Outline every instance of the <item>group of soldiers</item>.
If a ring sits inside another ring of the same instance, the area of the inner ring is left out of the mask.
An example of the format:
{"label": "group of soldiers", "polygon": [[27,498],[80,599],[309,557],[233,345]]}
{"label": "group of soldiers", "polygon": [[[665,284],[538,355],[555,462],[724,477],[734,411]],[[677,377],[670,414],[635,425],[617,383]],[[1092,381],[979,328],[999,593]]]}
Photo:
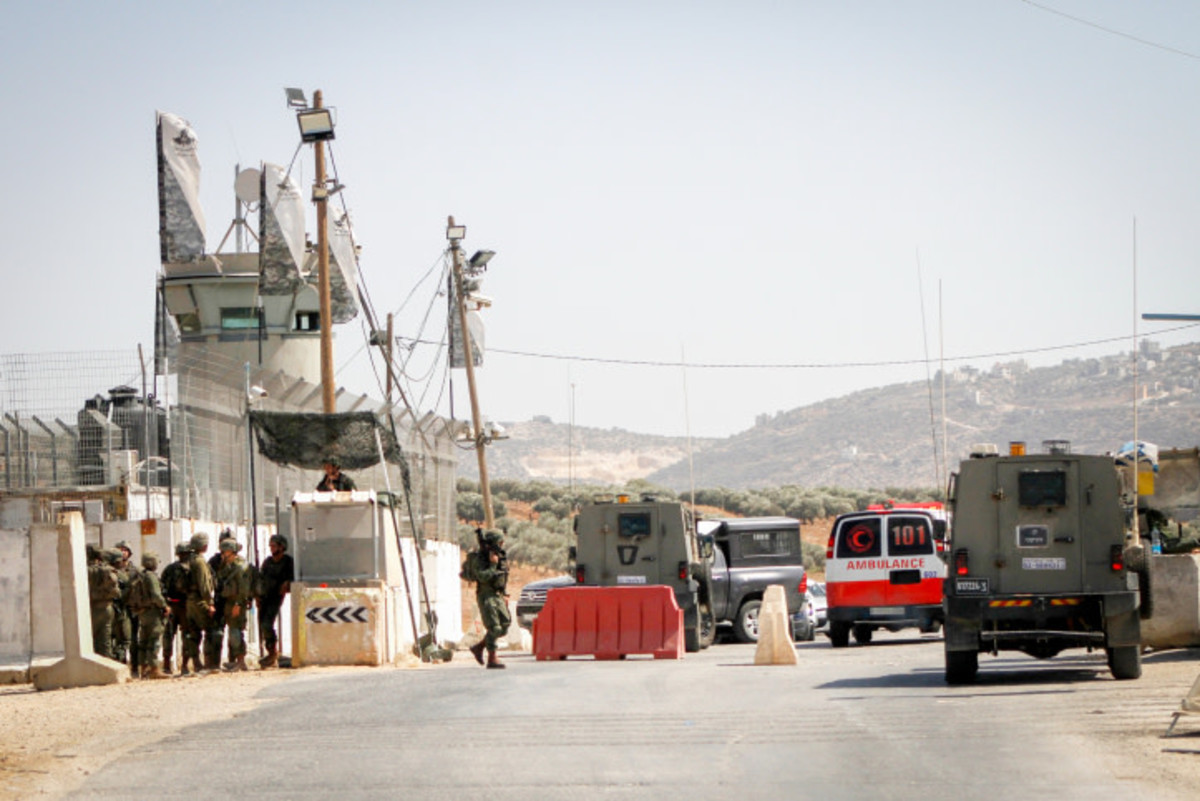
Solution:
{"label": "group of soldiers", "polygon": [[[140,568],[131,562],[132,552],[125,541],[103,551],[88,545],[88,580],[94,650],[98,654],[130,665],[134,675],[144,678],[165,678],[173,674],[174,637],[181,632],[180,676],[220,668],[230,671],[247,671],[245,630],[251,603],[258,603],[260,634],[267,653],[258,661],[261,668],[276,666],[279,657],[276,627],[280,609],[294,577],[294,564],[284,536],[276,534],[269,539],[271,554],[258,566],[249,565],[239,553],[241,546],[227,528],[219,539],[217,553],[205,560],[210,538],[202,532],[175,547],[176,559],[158,574],[159,558],[154,552],[143,553]],[[222,665],[220,659],[223,647],[227,650],[229,660]]]}

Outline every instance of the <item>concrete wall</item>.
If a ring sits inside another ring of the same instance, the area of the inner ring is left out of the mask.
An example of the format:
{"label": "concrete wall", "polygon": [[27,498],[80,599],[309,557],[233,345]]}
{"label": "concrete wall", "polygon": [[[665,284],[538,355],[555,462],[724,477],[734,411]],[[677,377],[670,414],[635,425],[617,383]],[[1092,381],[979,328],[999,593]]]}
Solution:
{"label": "concrete wall", "polygon": [[1200,646],[1200,555],[1151,556],[1151,585],[1154,609],[1153,617],[1142,622],[1142,645],[1158,648]]}
{"label": "concrete wall", "polygon": [[28,659],[30,639],[30,600],[29,543],[28,531],[4,529],[0,531],[0,605],[0,663],[17,662]]}

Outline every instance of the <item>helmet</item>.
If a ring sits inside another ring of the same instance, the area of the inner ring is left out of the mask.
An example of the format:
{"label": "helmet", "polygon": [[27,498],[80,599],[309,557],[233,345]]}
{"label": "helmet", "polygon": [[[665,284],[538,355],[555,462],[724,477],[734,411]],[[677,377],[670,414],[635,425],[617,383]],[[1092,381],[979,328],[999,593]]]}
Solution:
{"label": "helmet", "polygon": [[189,542],[180,542],[175,547],[175,552],[178,557],[188,553],[192,550],[191,546]]}
{"label": "helmet", "polygon": [[500,545],[504,540],[504,535],[502,531],[495,529],[488,529],[483,535],[483,539],[486,544],[494,546]]}
{"label": "helmet", "polygon": [[327,464],[336,467],[340,468],[341,464],[340,458],[336,455],[332,454],[327,454],[323,460],[323,464]]}
{"label": "helmet", "polygon": [[132,554],[132,549],[129,545],[127,541],[123,540],[116,542],[114,546],[118,550],[128,551]]}
{"label": "helmet", "polygon": [[190,545],[192,550],[199,551],[207,548],[209,540],[207,534],[201,532],[193,535],[190,540]]}
{"label": "helmet", "polygon": [[226,528],[221,531],[218,539],[222,541],[228,539],[235,539],[235,536],[230,528]]}
{"label": "helmet", "polygon": [[157,569],[158,563],[158,556],[156,552],[152,551],[147,551],[142,554],[141,561],[143,568],[153,571]]}
{"label": "helmet", "polygon": [[269,544],[278,544],[285,552],[288,547],[288,542],[286,537],[280,534],[274,534],[269,539]]}
{"label": "helmet", "polygon": [[231,538],[221,539],[219,545],[219,549],[222,553],[227,551],[235,553],[239,551],[241,548],[240,544],[235,540]]}
{"label": "helmet", "polygon": [[103,550],[103,557],[105,561],[114,566],[120,563],[125,557],[121,550],[115,548],[111,548]]}

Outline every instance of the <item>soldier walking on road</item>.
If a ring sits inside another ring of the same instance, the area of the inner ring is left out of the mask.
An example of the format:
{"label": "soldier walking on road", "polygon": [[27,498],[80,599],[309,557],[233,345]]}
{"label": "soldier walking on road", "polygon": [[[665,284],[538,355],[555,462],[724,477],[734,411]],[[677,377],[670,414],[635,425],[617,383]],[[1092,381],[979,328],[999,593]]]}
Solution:
{"label": "soldier walking on road", "polygon": [[503,547],[503,533],[493,529],[480,534],[477,529],[481,548],[469,553],[460,575],[463,579],[476,584],[476,598],[483,624],[486,630],[486,637],[470,649],[477,662],[484,665],[483,650],[487,650],[486,668],[501,669],[506,667],[497,657],[497,643],[506,633],[511,623],[511,616],[508,610],[506,588],[508,576],[507,557]]}
{"label": "soldier walking on road", "polygon": [[162,592],[161,584],[156,572],[158,567],[158,556],[153,552],[145,552],[142,557],[142,569],[133,580],[129,600],[130,611],[137,615],[139,675],[143,678],[158,679],[168,677],[161,671],[158,657],[164,629],[164,620],[168,614],[168,606]]}
{"label": "soldier walking on road", "polygon": [[244,635],[251,598],[250,571],[244,559],[238,555],[239,544],[233,538],[220,541],[220,556],[222,560],[218,582],[224,602],[224,617],[229,629],[228,640],[229,662],[224,665],[224,669],[244,671],[248,669],[245,662],[246,646]]}
{"label": "soldier walking on road", "polygon": [[106,563],[101,552],[92,545],[87,545],[89,601],[92,625],[93,650],[99,656],[113,658],[111,642],[113,615],[112,603],[120,594],[118,578],[115,570]]}
{"label": "soldier walking on road", "polygon": [[[165,674],[171,674],[173,670],[174,641],[177,633],[182,631],[186,620],[187,580],[188,569],[187,562],[191,552],[189,543],[181,542],[175,547],[176,559],[164,569],[161,579],[161,587],[168,609],[163,638],[163,670]],[[181,643],[181,655],[183,650]]]}
{"label": "soldier walking on road", "polygon": [[188,668],[189,662],[196,671],[201,669],[201,645],[205,632],[210,628],[214,611],[213,596],[214,581],[208,565],[202,556],[208,545],[208,536],[199,532],[190,539],[191,552],[187,565],[187,579],[186,590],[187,594],[184,636],[184,651],[180,674],[186,675],[190,672]]}
{"label": "soldier walking on road", "polygon": [[263,560],[260,569],[257,591],[258,597],[260,635],[268,653],[260,662],[260,667],[267,668],[276,665],[278,660],[278,639],[276,631],[276,622],[285,597],[289,591],[291,583],[294,579],[294,558],[286,553],[288,543],[284,535],[274,534],[269,539],[270,556]]}

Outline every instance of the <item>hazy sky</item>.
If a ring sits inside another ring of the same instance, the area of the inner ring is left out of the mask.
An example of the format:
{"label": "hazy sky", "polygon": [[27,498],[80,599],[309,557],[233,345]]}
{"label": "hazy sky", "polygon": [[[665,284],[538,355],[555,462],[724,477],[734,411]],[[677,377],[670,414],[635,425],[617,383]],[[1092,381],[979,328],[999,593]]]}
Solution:
{"label": "hazy sky", "polygon": [[[925,378],[925,353],[938,357],[940,324],[946,356],[984,367],[1013,357],[1039,364],[1130,349],[1136,257],[1139,311],[1200,313],[1196,276],[1200,250],[1200,3],[1180,1],[995,0],[720,2],[493,2],[4,3],[0,66],[6,104],[0,225],[6,260],[0,353],[149,347],[158,256],[154,131],[156,108],[186,117],[198,133],[209,247],[214,250],[234,215],[234,166],[291,160],[298,136],[282,87],[320,88],[339,116],[333,154],[363,251],[361,270],[377,311],[399,311],[398,334],[442,336],[444,300],[421,330],[440,264],[447,214],[468,226],[465,248],[497,251],[482,290],[496,301],[485,315],[489,353],[479,377],[484,412],[497,420],[569,419],[573,384],[576,424],[679,435],[727,435],[751,426],[755,418],[869,386]],[[357,322],[337,331],[339,382],[377,394]],[[428,346],[414,351],[408,373],[437,382],[444,373]],[[1200,327],[1163,334],[1166,323],[1141,323],[1142,332],[1167,345],[1200,339]],[[688,368],[669,366],[685,357],[692,364],[832,365],[825,367]],[[426,410],[439,394],[417,381],[409,389]],[[456,415],[468,414],[464,376],[456,370]],[[1121,338],[1126,340],[1008,357],[990,356]],[[311,152],[300,153],[304,182],[312,182]]]}

